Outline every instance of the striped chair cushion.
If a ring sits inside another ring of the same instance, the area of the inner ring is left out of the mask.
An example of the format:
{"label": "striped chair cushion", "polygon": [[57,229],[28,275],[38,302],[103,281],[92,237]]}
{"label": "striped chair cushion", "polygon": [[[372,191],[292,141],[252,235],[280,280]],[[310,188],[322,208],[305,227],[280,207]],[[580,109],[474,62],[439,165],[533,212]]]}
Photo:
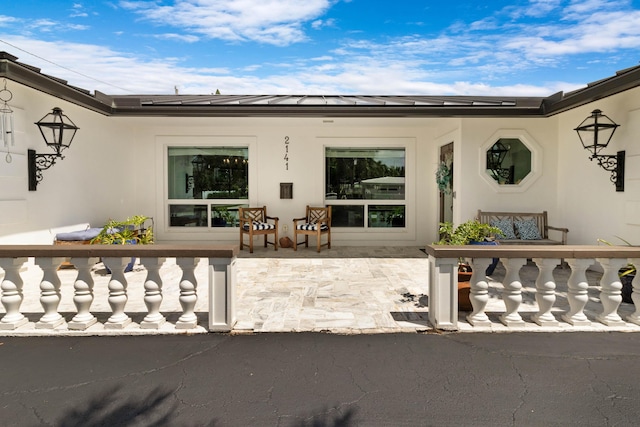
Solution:
{"label": "striped chair cushion", "polygon": [[[275,224],[257,222],[253,222],[252,225],[253,226],[253,230],[268,230],[275,229]],[[249,224],[245,223],[243,227],[245,230],[249,230]]]}
{"label": "striped chair cushion", "polygon": [[[299,230],[316,231],[317,231],[318,224],[316,223],[304,223],[306,224],[301,224],[297,226],[298,231]],[[328,226],[327,225],[323,223],[321,226],[321,231],[328,230]]]}

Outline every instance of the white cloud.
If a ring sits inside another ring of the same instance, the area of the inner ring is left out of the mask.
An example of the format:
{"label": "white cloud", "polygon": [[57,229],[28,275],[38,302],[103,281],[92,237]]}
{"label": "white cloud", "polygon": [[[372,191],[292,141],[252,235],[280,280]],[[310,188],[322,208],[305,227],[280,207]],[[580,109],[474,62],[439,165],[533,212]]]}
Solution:
{"label": "white cloud", "polygon": [[122,1],[120,5],[139,14],[142,19],[212,38],[230,41],[249,41],[284,46],[305,40],[306,36],[302,28],[303,24],[314,20],[323,14],[330,6],[330,0],[262,0],[258,2],[251,0],[176,0],[172,6],[162,5],[151,2]]}
{"label": "white cloud", "polygon": [[199,41],[200,39],[198,36],[172,33],[167,33],[163,34],[157,34],[153,36],[160,39],[174,40],[181,41],[189,43],[194,43]]}

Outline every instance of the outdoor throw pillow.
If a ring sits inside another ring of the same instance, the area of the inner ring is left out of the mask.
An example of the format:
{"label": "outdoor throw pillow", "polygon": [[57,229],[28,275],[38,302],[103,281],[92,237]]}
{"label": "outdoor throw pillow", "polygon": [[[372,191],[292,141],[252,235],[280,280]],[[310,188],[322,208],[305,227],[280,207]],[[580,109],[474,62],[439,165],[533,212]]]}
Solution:
{"label": "outdoor throw pillow", "polygon": [[536,222],[533,218],[522,220],[516,220],[514,223],[517,230],[522,240],[538,240],[542,239],[541,235]]}
{"label": "outdoor throw pillow", "polygon": [[495,219],[490,221],[490,225],[499,228],[502,234],[499,238],[507,240],[517,239],[517,236],[515,234],[512,221],[509,217],[504,219]]}

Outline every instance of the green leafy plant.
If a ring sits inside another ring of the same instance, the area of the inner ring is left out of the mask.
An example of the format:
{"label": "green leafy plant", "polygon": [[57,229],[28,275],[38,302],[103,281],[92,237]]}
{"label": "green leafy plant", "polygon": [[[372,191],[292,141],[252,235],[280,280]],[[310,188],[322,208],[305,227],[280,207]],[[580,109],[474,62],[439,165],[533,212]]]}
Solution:
{"label": "green leafy plant", "polygon": [[137,216],[130,217],[123,221],[119,221],[111,219],[107,222],[100,232],[95,238],[91,240],[91,244],[150,244],[154,243],[153,226],[145,227],[146,221],[153,220],[149,217],[137,215]]}
{"label": "green leafy plant", "polygon": [[472,242],[481,242],[502,234],[499,228],[482,223],[476,220],[470,220],[455,227],[451,222],[440,223],[439,231],[441,236],[440,240],[434,243],[438,245],[466,245]]}
{"label": "green leafy plant", "polygon": [[[632,264],[628,264],[627,266],[620,270],[619,275],[621,277],[632,275],[636,275],[636,267]],[[622,242],[627,246],[635,246],[632,244],[628,241],[618,236],[614,236]],[[615,246],[614,244],[610,242],[603,239],[597,239],[598,242],[601,243],[611,246]]]}

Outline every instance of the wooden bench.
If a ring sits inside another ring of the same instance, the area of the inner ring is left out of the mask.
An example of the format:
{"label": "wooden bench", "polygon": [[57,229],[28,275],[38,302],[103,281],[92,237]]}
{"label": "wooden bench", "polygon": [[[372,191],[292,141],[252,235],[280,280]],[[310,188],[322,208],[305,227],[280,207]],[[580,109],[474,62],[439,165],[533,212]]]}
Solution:
{"label": "wooden bench", "polygon": [[[478,210],[476,219],[480,222],[491,225],[495,225],[502,229],[506,225],[510,223],[513,224],[513,234],[510,239],[503,236],[497,236],[496,240],[501,244],[556,245],[566,245],[568,229],[548,225],[547,212],[545,211],[538,213],[520,213],[498,212],[490,212]],[[531,235],[523,236],[515,223],[519,221],[526,235],[526,226],[533,222],[539,232],[539,238],[531,238]],[[549,231],[561,233],[559,240],[549,239]]]}

